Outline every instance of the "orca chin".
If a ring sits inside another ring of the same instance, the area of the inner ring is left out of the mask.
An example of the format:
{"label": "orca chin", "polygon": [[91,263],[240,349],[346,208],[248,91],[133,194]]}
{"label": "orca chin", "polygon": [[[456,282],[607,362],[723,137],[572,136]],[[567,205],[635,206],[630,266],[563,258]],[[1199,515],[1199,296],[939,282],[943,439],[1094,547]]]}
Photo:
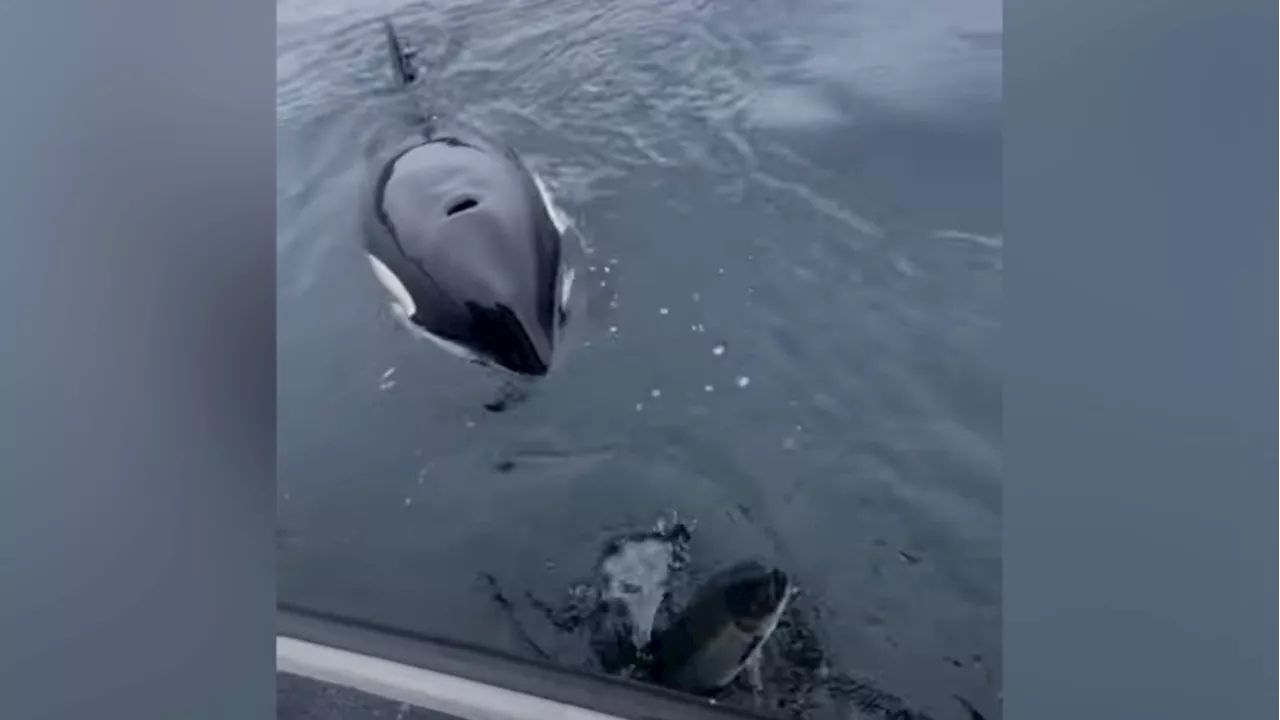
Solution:
{"label": "orca chin", "polygon": [[540,327],[525,322],[507,305],[484,307],[469,301],[466,306],[472,315],[464,345],[475,354],[475,360],[483,364],[495,365],[518,375],[540,377],[547,375],[550,369],[550,354],[554,340],[553,336],[537,336],[542,331]]}
{"label": "orca chin", "polygon": [[[542,377],[549,373],[550,364],[538,350],[539,344],[532,339],[532,333],[538,332],[537,328],[530,328],[506,305],[486,308],[470,301],[464,304],[471,315],[465,337],[449,337],[438,334],[418,320],[417,305],[403,282],[379,259],[370,254],[369,259],[375,276],[392,297],[392,311],[397,320],[414,335],[429,340],[452,355],[474,363],[506,370],[518,375]],[[554,342],[554,338],[545,338],[542,344],[548,346]]]}

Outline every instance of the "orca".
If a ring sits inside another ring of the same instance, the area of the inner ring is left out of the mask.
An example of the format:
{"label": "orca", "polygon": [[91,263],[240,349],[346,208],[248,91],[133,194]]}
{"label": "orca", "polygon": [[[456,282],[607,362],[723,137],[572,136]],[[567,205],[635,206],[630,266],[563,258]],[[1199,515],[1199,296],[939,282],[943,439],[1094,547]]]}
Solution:
{"label": "orca", "polygon": [[[365,249],[377,280],[390,295],[396,316],[415,333],[468,360],[531,378],[546,376],[551,367],[558,335],[564,322],[572,275],[562,257],[563,228],[546,189],[513,148],[470,129],[441,133],[423,116],[423,130],[397,147],[375,167],[363,231]],[[389,22],[384,20],[395,78],[407,89],[418,76]]]}

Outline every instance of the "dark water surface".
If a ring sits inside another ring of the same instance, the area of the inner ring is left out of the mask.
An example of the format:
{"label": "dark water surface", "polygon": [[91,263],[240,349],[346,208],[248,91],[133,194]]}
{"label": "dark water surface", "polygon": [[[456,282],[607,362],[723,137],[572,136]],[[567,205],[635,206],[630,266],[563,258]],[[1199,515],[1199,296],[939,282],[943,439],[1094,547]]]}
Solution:
{"label": "dark water surface", "polygon": [[[690,565],[702,572],[751,556],[774,562],[791,572],[805,593],[797,604],[831,671],[859,678],[937,718],[966,717],[952,695],[963,696],[992,718],[1000,717],[1001,378],[996,353],[1002,318],[1000,7],[995,0],[732,2],[685,0],[479,0],[426,3],[287,0],[278,4],[278,188],[279,586],[280,599],[524,653],[531,634],[561,663],[590,665],[586,646],[537,625],[536,615],[502,608],[480,577],[490,574],[510,597],[558,598],[590,574],[604,542],[619,533],[646,529],[667,512],[696,522]],[[399,329],[359,247],[355,209],[369,157],[406,136],[406,98],[393,92],[377,17],[388,12],[429,69],[422,102],[438,113],[498,133],[522,151],[575,223],[590,252],[578,285],[590,305],[564,361],[525,405],[498,415],[482,410],[495,388],[492,379]],[[848,717],[834,703],[803,710],[811,717]]]}

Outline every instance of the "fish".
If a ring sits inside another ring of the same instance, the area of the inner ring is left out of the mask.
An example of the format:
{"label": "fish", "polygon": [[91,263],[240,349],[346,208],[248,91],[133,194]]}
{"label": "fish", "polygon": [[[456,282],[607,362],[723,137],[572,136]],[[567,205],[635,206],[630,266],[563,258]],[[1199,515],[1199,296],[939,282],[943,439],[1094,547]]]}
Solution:
{"label": "fish", "polygon": [[761,649],[775,629],[795,590],[786,572],[752,560],[737,563],[716,573],[700,586],[692,599],[670,624],[653,635],[643,653],[647,664],[646,673],[651,681],[670,688],[698,695],[712,695],[725,688],[745,670],[751,673],[754,686],[759,687],[759,662]]}

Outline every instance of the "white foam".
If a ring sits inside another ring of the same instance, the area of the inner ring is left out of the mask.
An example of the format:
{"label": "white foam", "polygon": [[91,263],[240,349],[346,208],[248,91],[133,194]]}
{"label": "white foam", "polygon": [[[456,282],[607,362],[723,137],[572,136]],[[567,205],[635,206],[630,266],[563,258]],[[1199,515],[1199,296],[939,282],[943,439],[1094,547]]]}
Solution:
{"label": "white foam", "polygon": [[944,229],[933,232],[932,237],[939,239],[948,239],[959,240],[969,242],[993,249],[1002,249],[1003,244],[1003,240],[1002,236],[989,236],[949,229]]}
{"label": "white foam", "polygon": [[754,94],[747,107],[747,121],[754,126],[768,128],[813,129],[835,126],[847,121],[844,115],[832,105],[819,89],[812,87],[776,86],[761,89]]}
{"label": "white foam", "polygon": [[900,256],[893,256],[891,261],[895,269],[902,275],[906,277],[916,277],[920,274],[915,265],[905,258]]}
{"label": "white foam", "polygon": [[570,301],[572,289],[575,278],[575,273],[572,267],[566,267],[563,271],[561,277],[561,284],[560,303],[562,308],[567,307]]}
{"label": "white foam", "polygon": [[638,647],[644,645],[651,635],[656,614],[665,594],[674,555],[671,543],[660,539],[646,539],[622,544],[614,554],[606,558],[602,564],[602,570],[606,580],[605,599],[618,599],[627,607],[634,622],[635,640]]}

